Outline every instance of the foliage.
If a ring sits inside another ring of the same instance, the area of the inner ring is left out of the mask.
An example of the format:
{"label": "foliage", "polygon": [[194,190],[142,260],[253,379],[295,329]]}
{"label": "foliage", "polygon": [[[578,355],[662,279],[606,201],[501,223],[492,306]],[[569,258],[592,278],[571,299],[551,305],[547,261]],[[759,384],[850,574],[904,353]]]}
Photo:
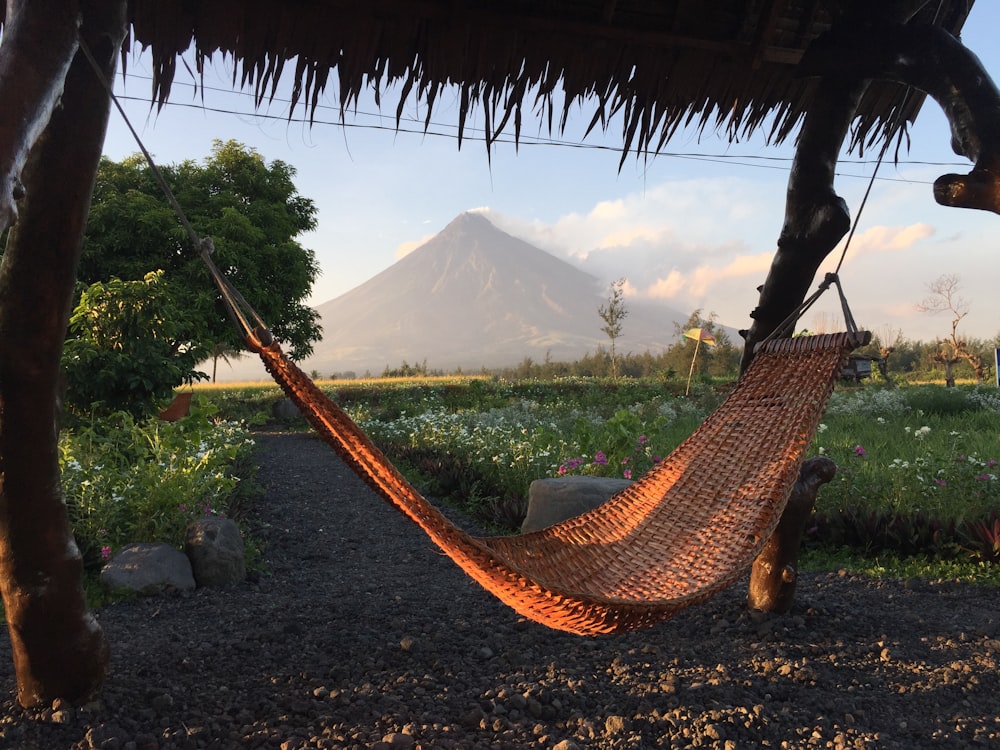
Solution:
{"label": "foliage", "polygon": [[827,547],[807,547],[800,558],[800,566],[803,570],[824,571],[832,570],[865,575],[877,578],[894,578],[899,579],[922,578],[938,583],[951,581],[983,585],[1000,586],[1000,566],[981,561],[958,559],[943,559],[937,556],[919,555],[902,556],[894,553],[863,554],[846,547]]}
{"label": "foliage", "polygon": [[972,554],[984,560],[991,559],[991,520],[1000,509],[1000,483],[996,467],[1000,454],[1000,400],[980,387],[954,389],[927,386],[894,390],[865,389],[857,392],[835,394],[815,444],[816,450],[833,458],[839,466],[837,477],[820,492],[811,538],[826,545],[846,545],[871,553],[890,551],[902,554],[929,553],[945,556]]}
{"label": "foliage", "polygon": [[[566,378],[545,381],[525,380],[439,378],[418,380],[339,383],[327,389],[423,492],[461,505],[494,528],[512,531],[521,523],[528,486],[533,479],[571,473],[636,478],[689,435],[717,405],[724,394],[703,389],[697,398],[680,398],[656,379],[618,380]],[[890,390],[872,385],[835,391],[812,451],[829,455],[840,465],[836,478],[820,490],[817,510],[809,529],[806,548],[812,556],[846,559],[851,554],[877,555],[884,560],[917,554],[940,560],[942,569],[971,570],[979,563],[994,560],[1000,547],[1000,499],[995,459],[1000,455],[1000,393],[986,386],[907,386]]]}
{"label": "foliage", "polygon": [[191,323],[192,310],[177,306],[164,281],[162,272],[152,272],[139,281],[124,281],[114,278],[105,283],[96,283],[83,290],[80,300],[69,321],[69,337],[64,346],[62,364],[67,380],[66,404],[73,412],[108,412],[122,409],[135,416],[149,414],[170,397],[173,388],[181,383],[190,383],[204,376],[195,369],[205,351],[182,337]]}
{"label": "foliage", "polygon": [[[214,261],[272,328],[277,338],[289,344],[291,357],[307,357],[319,335],[318,314],[303,303],[319,271],[315,255],[294,239],[316,225],[316,209],[312,201],[299,195],[293,183],[295,168],[278,160],[267,163],[260,154],[234,141],[216,141],[211,156],[200,163],[189,161],[159,168],[191,223],[201,236],[211,237],[215,246]],[[177,308],[193,311],[179,337],[204,352],[230,351],[240,343],[202,264],[145,162],[137,155],[117,163],[104,159],[99,166],[78,275],[85,284],[107,281],[113,277],[134,281],[157,269],[164,270],[164,281]]]}
{"label": "foliage", "polygon": [[126,543],[159,541],[182,547],[187,523],[206,514],[237,516],[250,488],[250,460],[253,443],[246,431],[232,423],[214,420],[214,408],[194,402],[191,415],[172,424],[154,419],[137,420],[125,411],[63,432],[60,441],[60,462],[63,491],[76,539],[88,566],[97,566]]}

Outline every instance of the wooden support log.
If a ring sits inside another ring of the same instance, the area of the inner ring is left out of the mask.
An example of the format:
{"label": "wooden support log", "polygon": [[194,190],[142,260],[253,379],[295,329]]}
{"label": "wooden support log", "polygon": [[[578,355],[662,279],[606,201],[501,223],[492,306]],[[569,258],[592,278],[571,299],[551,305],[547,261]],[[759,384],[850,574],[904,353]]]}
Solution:
{"label": "wooden support log", "polygon": [[[11,642],[19,701],[24,707],[48,703],[57,698],[75,701],[95,693],[104,679],[108,657],[107,641],[84,601],[82,560],[70,529],[60,486],[56,405],[59,386],[59,362],[71,306],[75,273],[108,118],[109,98],[97,75],[83,55],[78,53],[67,73],[61,101],[29,155],[24,170],[25,191],[18,222],[11,230],[0,270],[0,585]],[[109,80],[112,76],[125,33],[125,0],[83,0],[81,32]],[[28,69],[47,42],[27,48],[6,47],[13,41],[5,36],[2,46]],[[56,27],[67,12],[66,5],[48,10]],[[2,86],[14,85],[10,79],[0,79]],[[0,91],[0,102],[11,93]]]}
{"label": "wooden support log", "polygon": [[752,609],[768,612],[783,613],[788,612],[794,601],[798,575],[798,561],[801,539],[813,509],[817,493],[821,485],[831,481],[838,469],[833,461],[822,456],[809,459],[804,463],[777,528],[753,563],[748,594],[748,606]]}
{"label": "wooden support log", "polygon": [[0,50],[0,232],[13,224],[17,217],[17,200],[24,194],[21,174],[32,146],[46,126],[63,90],[63,83],[77,47],[80,12],[77,3],[64,0],[9,0]]}
{"label": "wooden support log", "polygon": [[835,192],[833,182],[838,157],[866,83],[861,80],[842,81],[831,77],[820,82],[813,106],[805,116],[788,182],[785,216],[775,255],[765,283],[761,288],[758,307],[751,313],[753,324],[744,334],[746,341],[740,368],[744,371],[752,359],[755,345],[779,328],[804,300],[820,265],[850,228],[850,214],[845,202]]}
{"label": "wooden support log", "polygon": [[839,28],[816,40],[803,57],[800,67],[801,74],[845,79],[874,78],[897,81],[929,94],[941,107],[950,124],[953,151],[974,161],[974,169],[967,175],[948,174],[939,178],[934,185],[934,198],[942,205],[1000,212],[1000,92],[978,58],[947,31],[937,27],[886,23],[854,28]]}

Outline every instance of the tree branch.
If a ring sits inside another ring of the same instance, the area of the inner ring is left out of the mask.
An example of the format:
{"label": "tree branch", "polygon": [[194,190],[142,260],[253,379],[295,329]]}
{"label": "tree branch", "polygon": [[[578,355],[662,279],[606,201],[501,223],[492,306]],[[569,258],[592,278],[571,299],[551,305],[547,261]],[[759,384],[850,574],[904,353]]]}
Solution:
{"label": "tree branch", "polygon": [[893,80],[917,88],[934,98],[942,108],[950,123],[953,150],[975,162],[973,170],[967,175],[947,174],[935,181],[934,194],[937,202],[946,206],[980,209],[1000,213],[1000,93],[979,59],[951,34],[938,27],[884,23],[865,27],[839,28],[817,39],[807,51],[800,65],[803,75],[810,75]]}

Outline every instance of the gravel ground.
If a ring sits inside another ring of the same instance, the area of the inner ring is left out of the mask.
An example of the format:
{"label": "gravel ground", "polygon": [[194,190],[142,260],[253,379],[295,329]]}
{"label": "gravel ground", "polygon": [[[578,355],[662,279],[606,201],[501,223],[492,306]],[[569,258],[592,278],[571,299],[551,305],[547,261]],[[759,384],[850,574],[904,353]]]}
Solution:
{"label": "gravel ground", "polygon": [[97,702],[25,712],[16,705],[7,629],[0,637],[0,748],[150,750],[213,748],[685,748],[917,748],[1000,747],[1000,592],[994,589],[913,581],[878,581],[838,574],[805,575],[794,611],[783,618],[750,615],[743,604],[745,582],[651,630],[592,640],[553,632],[524,620],[480,590],[413,527],[360,483],[318,439],[306,434],[258,435],[263,497],[255,511],[254,532],[264,545],[266,571],[237,587],[107,606],[97,613],[114,649],[109,679]]}

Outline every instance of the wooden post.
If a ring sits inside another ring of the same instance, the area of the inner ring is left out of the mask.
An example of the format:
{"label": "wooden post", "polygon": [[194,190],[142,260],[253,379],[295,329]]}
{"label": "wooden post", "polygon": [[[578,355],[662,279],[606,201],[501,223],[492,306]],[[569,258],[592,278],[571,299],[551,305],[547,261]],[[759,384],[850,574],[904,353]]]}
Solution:
{"label": "wooden post", "polygon": [[809,459],[804,463],[777,528],[753,563],[748,594],[748,606],[753,609],[767,612],[786,613],[793,605],[798,575],[797,568],[801,539],[814,506],[817,493],[821,485],[827,483],[835,476],[837,468],[833,461],[822,456]]}
{"label": "wooden post", "polygon": [[[61,494],[57,444],[57,401],[60,357],[70,311],[75,273],[108,118],[109,98],[94,69],[77,51],[64,81],[56,81],[62,103],[51,114],[39,140],[32,146],[24,171],[24,196],[0,266],[0,551],[0,584],[12,646],[19,701],[24,707],[47,703],[57,698],[77,700],[93,694],[104,680],[109,655],[105,636],[87,608],[82,585],[82,560],[73,538]],[[84,0],[78,10],[69,3],[37,3],[59,7],[43,9],[53,29],[68,22],[72,29],[69,41],[76,50],[78,21],[82,17],[81,35],[88,43],[108,79],[112,77],[125,32],[125,0]],[[39,51],[56,42],[50,36],[39,39],[10,38],[5,28],[4,52],[30,70]],[[0,77],[0,100],[7,98],[18,83],[16,77]],[[35,0],[23,3],[18,14],[36,10]]]}

